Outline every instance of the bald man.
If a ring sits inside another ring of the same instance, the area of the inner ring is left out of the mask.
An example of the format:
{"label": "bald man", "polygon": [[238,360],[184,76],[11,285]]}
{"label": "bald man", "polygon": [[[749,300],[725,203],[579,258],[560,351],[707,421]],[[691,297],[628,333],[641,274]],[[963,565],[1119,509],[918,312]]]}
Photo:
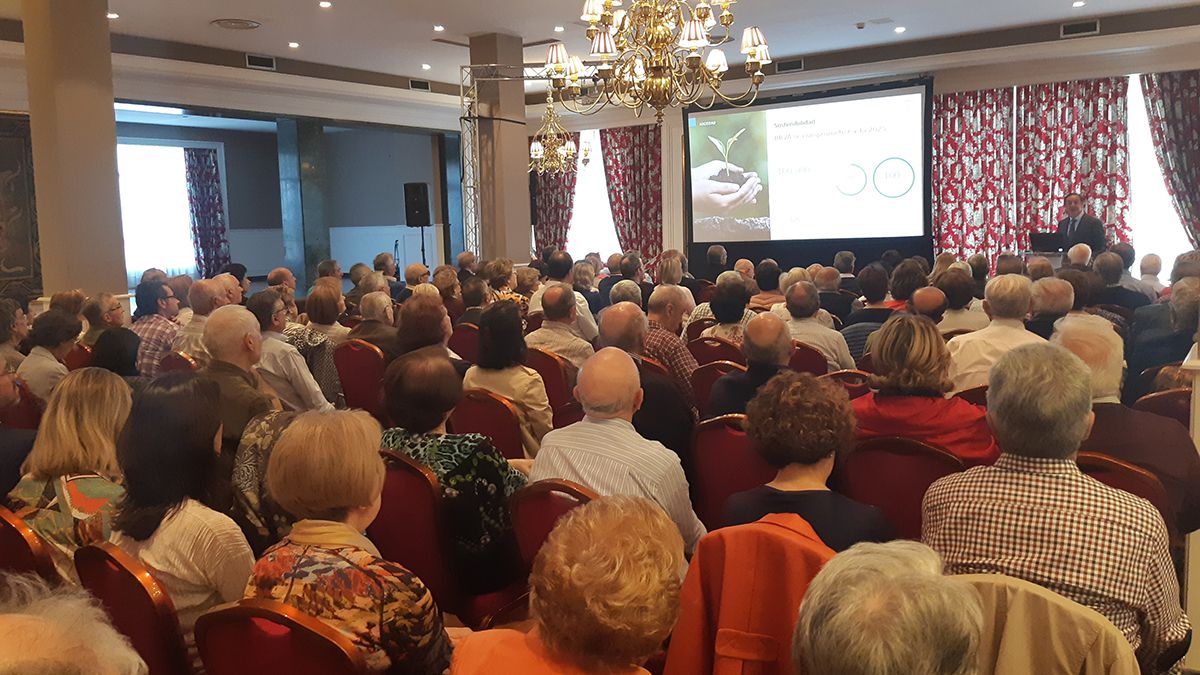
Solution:
{"label": "bald man", "polygon": [[218,279],[208,279],[195,282],[188,291],[188,301],[194,312],[191,319],[176,335],[171,346],[171,350],[185,353],[194,358],[201,367],[206,366],[210,358],[202,339],[209,315],[215,310],[230,303],[230,295],[227,291],[228,286]]}
{"label": "bald man", "polygon": [[742,276],[746,284],[748,291],[752,297],[761,291],[755,281],[755,266],[753,262],[748,259],[743,258],[736,261],[733,269]]}
{"label": "bald man", "polygon": [[[915,291],[906,304],[904,311],[910,314],[926,316],[936,324],[940,323],[944,317],[948,305],[945,293],[937,287],[925,287]],[[880,333],[877,331],[870,334],[867,338],[864,350],[867,353],[871,352],[874,348]]]}
{"label": "bald man", "polygon": [[659,504],[678,527],[689,555],[706,531],[691,507],[688,483],[679,458],[657,441],[650,441],[638,434],[632,423],[634,415],[643,403],[637,365],[627,353],[615,347],[606,347],[587,360],[579,374],[575,395],[586,413],[584,420],[545,434],[528,480],[567,479],[588,487],[603,496],[628,495],[648,498]]}
{"label": "bald man", "polygon": [[267,277],[267,282],[269,286],[286,286],[294,292],[297,286],[297,281],[293,272],[289,269],[285,267],[279,267],[272,270]]}
{"label": "bald man", "polygon": [[[558,282],[547,284],[539,297],[539,309],[543,314],[543,326],[525,336],[526,346],[546,351],[566,359],[577,369],[595,352],[592,345],[577,334],[578,309],[577,294],[569,284]],[[585,299],[583,307],[589,313]]]}
{"label": "bald man", "polygon": [[706,417],[744,413],[747,404],[756,394],[759,388],[774,376],[787,369],[793,349],[793,344],[787,324],[774,313],[762,313],[753,318],[745,329],[742,347],[748,367],[745,372],[735,371],[720,378],[713,385],[705,412]]}
{"label": "bald man", "polygon": [[205,325],[203,343],[212,358],[208,366],[200,371],[201,375],[217,383],[220,390],[219,408],[222,422],[222,450],[231,458],[236,451],[246,426],[254,417],[282,407],[271,391],[263,385],[255,367],[261,359],[263,338],[259,321],[251,311],[239,305],[227,305],[213,311]]}
{"label": "bald man", "polygon": [[690,292],[679,286],[658,286],[650,297],[647,310],[648,326],[645,344],[645,355],[657,360],[665,366],[679,388],[690,402],[693,398],[691,378],[698,365],[695,359],[680,336],[683,319],[696,308]]}
{"label": "bald man", "polygon": [[801,281],[790,286],[786,295],[786,307],[789,317],[787,323],[792,339],[808,345],[821,352],[826,359],[829,370],[853,369],[855,365],[844,336],[839,332],[821,324],[816,315],[820,308],[818,291],[811,282]]}

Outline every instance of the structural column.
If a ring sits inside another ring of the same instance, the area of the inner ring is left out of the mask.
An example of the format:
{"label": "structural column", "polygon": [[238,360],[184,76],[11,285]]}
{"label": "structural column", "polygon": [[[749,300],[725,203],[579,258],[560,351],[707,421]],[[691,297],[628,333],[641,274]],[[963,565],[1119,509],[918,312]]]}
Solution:
{"label": "structural column", "polygon": [[89,293],[104,291],[123,293],[127,285],[117,172],[113,84],[106,0],[22,0],[22,13],[43,287],[46,296],[57,291],[79,288]]}
{"label": "structural column", "polygon": [[[528,261],[531,248],[531,223],[528,169],[528,130],[525,123],[524,87],[522,80],[480,82],[478,86],[478,134],[479,144],[478,185],[481,252],[484,259],[507,257],[519,263]],[[471,64],[523,65],[523,46],[520,36],[488,34],[470,38]]]}
{"label": "structural column", "polygon": [[307,289],[317,279],[316,270],[319,263],[331,257],[330,233],[325,217],[325,202],[326,182],[324,152],[323,129],[320,121],[304,119],[280,118],[277,122],[277,131],[285,266],[291,270],[298,280],[298,288]]}

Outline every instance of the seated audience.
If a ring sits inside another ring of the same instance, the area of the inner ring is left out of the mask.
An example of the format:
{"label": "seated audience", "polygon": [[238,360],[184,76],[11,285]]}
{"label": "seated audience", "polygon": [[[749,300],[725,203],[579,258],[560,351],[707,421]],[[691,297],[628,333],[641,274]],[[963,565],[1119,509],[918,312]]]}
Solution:
{"label": "seated audience", "polygon": [[778,472],[772,481],[763,486],[731,496],[725,506],[724,526],[752,523],[771,513],[795,513],[804,518],[824,543],[835,551],[842,551],[861,541],[887,541],[893,537],[892,527],[878,509],[858,503],[830,490],[827,485],[837,454],[849,450],[853,442],[855,422],[845,387],[836,382],[816,378],[809,373],[782,372],[766,383],[746,407],[746,432],[752,448]]}
{"label": "seated audience", "polygon": [[139,283],[144,283],[148,281],[154,281],[163,283],[167,282],[168,278],[164,270],[156,268],[149,268],[144,271],[140,279]]}
{"label": "seated audience", "polygon": [[892,314],[893,310],[887,301],[889,279],[886,271],[880,264],[871,264],[861,270],[858,274],[857,280],[865,301],[864,308],[851,312],[845,321],[845,328],[857,323],[875,323],[882,324]]}
{"label": "seated audience", "polygon": [[1027,270],[1024,261],[1018,256],[1012,253],[1002,253],[996,258],[995,276],[999,276],[1007,274],[1013,274],[1027,276]]}
{"label": "seated audience", "polygon": [[136,361],[140,338],[128,328],[121,327],[107,329],[99,338],[93,348],[91,366],[109,371],[122,377],[134,393],[138,393],[152,378],[141,376],[136,366]]}
{"label": "seated audience", "polygon": [[135,309],[131,328],[141,339],[138,357],[138,368],[141,374],[148,377],[157,376],[160,360],[169,352],[180,327],[175,321],[179,311],[179,300],[174,296],[174,292],[164,283],[144,281],[138,285],[135,294]]}
{"label": "seated audience", "polygon": [[1137,333],[1133,339],[1127,356],[1129,373],[1138,374],[1151,367],[1182,361],[1191,349],[1200,316],[1200,278],[1189,277],[1172,284],[1169,302],[1170,330],[1149,329]]}
{"label": "seated audience", "polygon": [[1033,282],[1031,289],[1031,314],[1029,319],[1024,322],[1027,330],[1045,339],[1049,339],[1054,331],[1056,322],[1068,314],[1074,306],[1074,289],[1068,281],[1054,277],[1044,277]]}
{"label": "seated audience", "polygon": [[447,266],[441,266],[434,274],[431,282],[440,293],[443,303],[451,317],[452,322],[462,315],[466,309],[461,296],[461,286],[454,268]]}
{"label": "seated audience", "polygon": [[79,289],[65,291],[61,291],[53,294],[49,300],[48,309],[61,311],[77,318],[82,323],[85,319],[82,313],[83,307],[87,299],[86,295]]}
{"label": "seated audience", "polygon": [[389,363],[401,353],[400,336],[395,326],[394,306],[391,296],[385,291],[375,291],[362,297],[360,304],[360,313],[362,320],[348,332],[347,339],[363,340],[376,346],[383,352],[385,363]]}
{"label": "seated audience", "polygon": [[[705,285],[690,274],[688,270],[688,259],[682,252],[676,249],[670,249],[661,253],[658,271],[661,283],[675,283],[688,289],[693,295],[693,301],[697,300]],[[675,281],[667,281],[668,276]]]}
{"label": "seated audience", "polygon": [[905,308],[913,293],[918,289],[928,285],[928,276],[926,271],[914,260],[909,259],[902,262],[895,268],[890,277],[890,288],[892,300],[886,304],[894,310],[901,310]]}
{"label": "seated audience", "polygon": [[614,305],[621,302],[632,302],[641,307],[641,289],[633,280],[622,280],[612,285],[607,297],[608,305]]}
{"label": "seated audience", "polygon": [[978,655],[984,621],[979,595],[967,582],[942,575],[942,562],[934,551],[916,542],[898,541],[885,544],[862,543],[830,559],[811,583],[800,606],[792,648],[797,671],[825,675],[972,675],[978,672]]}
{"label": "seated audience", "polygon": [[[749,298],[749,291],[742,276],[736,272],[730,270],[720,274],[715,283],[714,295],[722,287],[738,289]],[[683,326],[684,330],[689,323],[698,320],[715,318],[710,302],[703,302],[696,306],[694,310],[686,317]],[[747,307],[743,312],[741,323],[745,326],[756,314]]]}
{"label": "seated audience", "polygon": [[193,278],[189,275],[177,275],[167,280],[167,284],[172,290],[180,305],[180,310],[174,321],[181,326],[186,326],[190,321],[194,313],[189,300],[188,295],[194,282]]}
{"label": "seated audience", "polygon": [[[360,307],[363,297],[369,293],[380,292],[390,295],[390,286],[385,276],[379,272],[374,272],[363,264],[364,270],[353,289],[343,297],[349,314],[356,315],[360,313]],[[351,275],[353,280],[354,271],[352,270]]]}
{"label": "seated audience", "polygon": [[735,261],[733,270],[737,272],[742,276],[744,281],[751,296],[756,295],[759,291],[755,278],[756,268],[752,261],[744,258]]}
{"label": "seated audience", "polygon": [[[578,294],[566,283],[558,282],[549,282],[543,289],[542,295],[538,298],[544,317],[541,327],[525,336],[526,347],[539,349],[563,357],[577,370],[594,353],[594,349],[590,343],[579,337],[577,315],[579,310],[577,302],[582,296]],[[554,272],[554,256],[551,256],[551,272]],[[584,300],[584,311],[590,313]]]}
{"label": "seated audience", "polygon": [[1109,252],[1117,254],[1122,259],[1122,271],[1119,283],[1125,288],[1143,294],[1148,300],[1153,301],[1157,299],[1159,290],[1143,280],[1134,278],[1131,272],[1132,267],[1136,259],[1136,252],[1131,244],[1124,242],[1118,242],[1109,248]]}
{"label": "seated audience", "polygon": [[[21,467],[30,453],[36,437],[36,430],[5,428],[0,427],[0,495],[6,494],[18,484],[23,474]],[[0,372],[0,410],[15,406],[20,400],[20,393],[17,387],[15,372]]]}
{"label": "seated audience", "polygon": [[369,672],[440,673],[448,666],[451,648],[437,604],[421,580],[401,565],[384,560],[375,545],[362,534],[379,513],[385,476],[384,462],[379,454],[380,426],[364,411],[327,411],[302,414],[282,433],[270,458],[266,477],[269,494],[281,507],[298,519],[281,542],[264,552],[244,587],[244,597],[285,603],[340,630],[365,654]]}
{"label": "seated audience", "polygon": [[791,318],[787,324],[792,339],[805,344],[821,352],[827,360],[828,368],[832,371],[854,368],[855,364],[845,338],[840,333],[822,325],[813,317],[820,308],[818,291],[811,282],[797,282],[787,291],[787,308]]}
{"label": "seated audience", "polygon": [[698,365],[696,360],[680,337],[684,317],[689,315],[694,308],[690,292],[678,286],[662,286],[652,291],[647,308],[648,330],[645,340],[645,355],[662,363],[688,401],[693,401],[691,378]]}
{"label": "seated audience", "polygon": [[735,371],[718,378],[711,388],[707,414],[712,417],[729,414],[744,413],[748,403],[765,383],[781,372],[787,370],[794,348],[790,332],[784,322],[772,313],[765,313],[754,318],[746,329],[744,339],[741,345],[747,364],[747,371]]}
{"label": "seated audience", "polygon": [[598,329],[587,300],[583,294],[570,289],[573,264],[570,254],[557,249],[549,258],[547,265],[547,281],[529,299],[529,312],[543,312],[542,299],[550,287],[556,283],[564,285],[571,290],[570,298],[575,308],[572,320],[569,325],[577,336],[590,343],[598,334]]}
{"label": "seated audience", "polygon": [[447,434],[446,424],[453,409],[461,399],[463,387],[447,357],[435,348],[427,347],[403,355],[390,365],[383,380],[384,399],[389,418],[397,427],[383,431],[382,447],[401,453],[429,468],[437,476],[442,492],[443,519],[450,535],[455,573],[469,593],[485,593],[497,590],[515,580],[517,571],[511,563],[514,542],[507,501],[515,491],[526,484],[526,477],[501,456],[487,437],[476,434]]}
{"label": "seated audience", "polygon": [[459,253],[456,259],[456,264],[458,268],[458,275],[460,282],[464,284],[470,278],[477,276],[478,268],[478,262],[475,254],[469,251],[464,251]]}
{"label": "seated audience", "polygon": [[572,269],[572,278],[573,290],[584,297],[588,305],[589,311],[595,316],[605,305],[602,296],[596,287],[595,268],[590,262],[577,262]]}
{"label": "seated audience", "polygon": [[1005,353],[1018,346],[1034,342],[1045,342],[1043,338],[1025,329],[1024,321],[1031,308],[1032,299],[1031,282],[1027,277],[1014,274],[996,276],[987,283],[983,308],[991,320],[986,328],[952,338],[947,344],[952,361],[950,376],[954,393],[985,385],[990,367]]}
{"label": "seated audience", "polygon": [[309,322],[306,327],[310,331],[322,334],[328,338],[336,345],[345,341],[349,335],[350,329],[339,323],[338,319],[345,311],[345,302],[340,291],[325,284],[317,284],[307,297],[305,307]]}
{"label": "seated audience", "polygon": [[768,258],[760,262],[755,271],[755,280],[760,291],[751,298],[749,304],[751,308],[770,309],[773,305],[786,301],[779,287],[779,280],[782,275],[782,271],[775,260]]}
{"label": "seated audience", "polygon": [[[334,351],[338,345],[327,334],[317,331],[313,326],[288,323],[283,332],[285,340],[299,352],[313,377],[320,387],[323,395],[328,402],[336,404],[342,394],[341,382],[334,360]],[[338,283],[331,277],[320,277],[314,288],[325,285],[321,279],[329,279],[332,284]],[[329,292],[337,294],[336,288],[330,288]],[[327,300],[332,296],[322,293]]]}
{"label": "seated audience", "polygon": [[688,555],[706,530],[693,511],[690,500],[688,483],[678,456],[659,443],[642,438],[632,426],[633,415],[641,405],[643,397],[639,384],[638,369],[631,358],[619,349],[609,347],[601,350],[586,362],[580,373],[575,393],[586,415],[583,421],[547,433],[530,474],[530,482],[551,478],[572,480],[602,495],[628,495],[645,497],[659,504],[679,529]]}
{"label": "seated audience", "polygon": [[32,349],[16,370],[17,376],[27,384],[31,393],[44,401],[48,399],[56,386],[68,373],[68,369],[62,362],[73,349],[83,326],[75,316],[59,310],[49,310],[37,316],[34,320],[29,339]]}
{"label": "seated audience", "polygon": [[404,271],[405,283],[409,289],[415,286],[429,282],[430,278],[430,271],[423,263],[412,263],[407,266]]}
{"label": "seated audience", "polygon": [[[287,341],[283,334],[286,324],[286,308],[279,294],[274,291],[268,290],[253,294],[245,305],[258,322],[262,337],[260,359],[255,369],[258,374],[278,397],[284,409],[296,411],[317,410],[333,410],[333,405],[326,399],[299,351]],[[391,302],[385,293],[379,293],[385,299],[390,309]]]}
{"label": "seated audience", "polygon": [[530,580],[530,613],[534,629],[528,633],[502,629],[470,634],[456,645],[451,675],[479,675],[517,672],[523,675],[574,675],[647,674],[641,665],[659,650],[671,631],[679,612],[680,568],[684,564],[679,536],[659,506],[641,498],[613,496],[596,500],[570,511],[560,519],[537,554]]}
{"label": "seated audience", "polygon": [[466,371],[463,381],[464,388],[482,388],[509,399],[516,406],[520,422],[522,440],[526,457],[531,458],[537,456],[542,439],[552,427],[552,413],[541,376],[534,370],[525,366],[526,346],[522,333],[522,323],[519,305],[510,301],[497,301],[488,306],[482,314],[479,329],[479,362]]}
{"label": "seated audience", "polygon": [[1048,259],[1042,256],[1034,256],[1029,258],[1026,264],[1027,273],[1031,280],[1035,282],[1040,279],[1053,277],[1055,273],[1052,264]]}
{"label": "seated audience", "polygon": [[[927,286],[916,290],[905,307],[904,312],[910,315],[921,316],[929,319],[936,326],[943,320],[948,305],[946,296],[941,290],[933,286]],[[879,337],[879,330],[868,335],[865,346],[865,351],[872,354],[875,350]]]}
{"label": "seated audience", "polygon": [[975,298],[983,300],[986,283],[989,277],[990,267],[990,263],[988,257],[982,254],[977,253],[968,257],[966,261],[970,269],[971,274],[976,287]]}
{"label": "seated audience", "polygon": [[1087,244],[1079,243],[1069,248],[1066,254],[1066,262],[1061,269],[1066,268],[1075,269],[1081,271],[1089,271],[1091,267],[1092,251],[1091,247]]}
{"label": "seated audience", "polygon": [[84,344],[89,347],[93,347],[102,332],[109,328],[123,327],[125,322],[125,314],[124,305],[110,293],[100,293],[88,299],[83,306],[81,313],[87,322],[88,328],[80,340]]}
{"label": "seated audience", "polygon": [[448,343],[453,331],[448,314],[439,298],[415,293],[411,300],[401,306],[399,321],[400,327],[399,353],[403,354],[425,347],[436,347],[449,357],[461,379],[470,367],[470,364],[463,360],[449,349]]}
{"label": "seated audience", "polygon": [[85,368],[73,372],[63,379],[50,398],[31,452],[21,468],[22,480],[8,495],[8,505],[47,543],[56,569],[64,579],[76,581],[73,553],[78,547],[108,541],[117,500],[123,495],[116,451],[117,437],[129,414],[131,402],[130,390],[117,375],[98,368]]}
{"label": "seated audience", "polygon": [[[1145,331],[1155,329],[1169,332],[1171,323],[1168,303],[1172,288],[1169,286],[1164,288],[1156,302],[1135,310],[1131,334],[1135,337]],[[1188,277],[1200,277],[1200,250],[1192,250],[1179,255],[1175,259],[1169,279],[1171,286]]]}
{"label": "seated audience", "polygon": [[222,428],[223,447],[229,458],[233,456],[247,424],[256,416],[277,408],[278,404],[273,397],[263,391],[259,375],[255,369],[263,352],[263,338],[259,321],[249,310],[239,305],[230,305],[214,310],[206,323],[203,341],[211,357],[210,363],[200,372],[208,379],[216,383],[219,397],[216,402]]}
{"label": "seated audience", "polygon": [[340,286],[340,282],[343,277],[342,269],[337,260],[329,259],[319,263],[317,267],[317,272],[318,278],[332,278],[338,281]]}
{"label": "seated audience", "polygon": [[244,297],[244,288],[241,281],[233,274],[229,272],[223,272],[212,278],[220,283],[226,288],[227,304],[241,304]]}
{"label": "seated audience", "polygon": [[294,273],[288,267],[278,267],[268,272],[267,281],[268,286],[285,286],[295,291],[297,285],[297,281]]}
{"label": "seated audience", "polygon": [[[232,275],[238,283],[242,299],[248,295],[252,283],[248,275],[248,269],[244,264],[236,262],[230,262],[223,266],[219,273]],[[232,303],[236,305],[241,303]]]}
{"label": "seated audience", "polygon": [[493,301],[508,300],[517,303],[522,320],[528,313],[528,298],[515,291],[517,284],[517,278],[512,261],[505,258],[498,258],[487,263],[484,268],[483,275],[489,286],[489,295]]}
{"label": "seated audience", "polygon": [[[213,492],[219,480],[217,451],[221,445],[221,410],[219,386],[210,380],[187,373],[169,373],[153,381],[133,402],[129,418],[120,435],[117,448],[119,466],[124,479],[125,494],[117,506],[112,542],[143,563],[165,588],[173,604],[186,639],[191,644],[193,624],[199,616],[216,605],[241,599],[255,561],[243,532],[231,518],[218,511]],[[208,326],[216,324],[221,312],[246,311],[232,306],[213,313]]]}
{"label": "seated audience", "polygon": [[1139,267],[1142,281],[1157,295],[1161,294],[1165,287],[1164,287],[1159,278],[1162,270],[1162,261],[1160,256],[1156,254],[1146,254],[1142,259]]}
{"label": "seated audience", "polygon": [[487,292],[487,284],[479,276],[471,276],[462,282],[462,299],[465,306],[465,310],[455,323],[455,325],[466,323],[477,325],[484,307],[491,301]]}
{"label": "seated audience", "polygon": [[528,300],[533,297],[534,293],[541,288],[541,269],[531,266],[518,268],[515,271],[517,281],[513,291]]}
{"label": "seated audience", "polygon": [[856,255],[851,251],[840,251],[835,254],[833,266],[839,273],[840,279],[840,288],[857,294],[861,292],[855,273]]}
{"label": "seated audience", "polygon": [[[372,263],[372,270],[382,274],[389,287],[384,291],[393,299],[405,285],[398,280],[398,266],[393,253],[381,252],[374,257]],[[457,274],[455,278],[457,283]],[[454,268],[450,268],[452,272]]]}
{"label": "seated audience", "polygon": [[706,265],[705,274],[700,277],[716,284],[718,276],[727,271],[731,271],[727,262],[727,252],[724,246],[717,244],[710,246],[706,252]]}
{"label": "seated audience", "polygon": [[9,298],[1,298],[0,303],[0,355],[3,359],[7,371],[14,371],[18,369],[25,357],[20,351],[18,346],[29,337],[30,325],[25,312],[17,302]]}
{"label": "seated audience", "polygon": [[820,307],[839,319],[843,325],[854,309],[855,301],[850,295],[839,291],[841,279],[837,270],[831,267],[823,267],[813,279],[813,283],[819,289]]}
{"label": "seated audience", "polygon": [[858,424],[857,436],[860,440],[886,436],[901,436],[943,447],[968,465],[989,464],[1000,454],[986,420],[986,410],[957,397],[945,398],[953,384],[949,377],[951,358],[945,342],[934,324],[926,318],[909,314],[895,314],[875,335],[878,339],[872,352],[874,372],[871,378],[872,391],[851,401]]}
{"label": "seated audience", "polygon": [[1122,277],[1125,271],[1121,257],[1110,251],[1098,255],[1093,264],[1094,271],[1100,276],[1104,286],[1094,299],[1097,305],[1113,305],[1133,310],[1145,305],[1151,304],[1153,298],[1148,297],[1146,293],[1128,288],[1123,284]]}
{"label": "seated audience", "polygon": [[195,282],[189,291],[189,303],[193,311],[192,319],[178,332],[171,345],[171,350],[181,352],[191,356],[202,367],[208,363],[210,357],[203,344],[204,329],[209,315],[216,309],[229,304],[225,288],[218,280],[211,279]]}
{"label": "seated audience", "polygon": [[723,339],[740,347],[743,341],[743,336],[747,325],[742,322],[749,299],[744,286],[731,284],[717,287],[709,304],[712,314],[718,323],[705,329],[700,333],[700,337],[710,337]]}
{"label": "seated audience", "polygon": [[1177,581],[1168,548],[1168,534],[1160,514],[1148,502],[1084,476],[1073,460],[1093,421],[1091,374],[1080,359],[1061,347],[1042,342],[1016,347],[997,360],[989,375],[988,419],[1003,452],[994,466],[979,467],[935,481],[923,499],[923,540],[942,555],[951,574],[996,573],[1024,579],[1059,593],[1108,617],[1138,652],[1141,664],[1155,664],[1161,655],[1189,637],[1190,625],[1182,612]]}
{"label": "seated audience", "polygon": [[948,251],[937,254],[934,260],[934,265],[932,270],[929,275],[929,283],[935,286],[937,281],[957,260],[957,256],[953,253]]}

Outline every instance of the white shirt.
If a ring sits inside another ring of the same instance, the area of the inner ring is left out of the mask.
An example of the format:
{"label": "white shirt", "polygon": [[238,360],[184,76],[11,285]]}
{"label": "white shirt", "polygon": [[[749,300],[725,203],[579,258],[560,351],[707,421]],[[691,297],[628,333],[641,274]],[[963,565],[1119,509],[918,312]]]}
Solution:
{"label": "white shirt", "polygon": [[957,310],[947,309],[944,314],[942,321],[938,323],[937,327],[942,334],[960,330],[979,330],[988,326],[990,321],[986,313],[980,310],[968,309],[961,309]]}
{"label": "white shirt", "polygon": [[24,358],[16,372],[17,376],[26,382],[31,393],[43,401],[47,401],[56,385],[68,374],[68,369],[45,347],[38,346],[33,348],[28,356]]}
{"label": "white shirt", "polygon": [[590,488],[602,496],[621,495],[645,497],[659,504],[679,529],[689,555],[706,530],[693,511],[689,495],[689,486],[678,456],[656,441],[647,440],[638,434],[630,422],[619,419],[599,419],[589,416],[582,421],[550,432],[545,436],[529,477],[530,483],[549,478],[570,480]]}
{"label": "white shirt", "polygon": [[313,410],[328,411],[333,410],[333,405],[326,399],[303,358],[295,347],[288,343],[282,334],[274,332],[264,332],[263,336],[261,360],[257,366],[258,372],[269,386],[273,388],[287,410],[304,411]]}
{"label": "white shirt", "polygon": [[[812,318],[820,325],[833,330],[835,325],[832,315],[825,309],[818,309]],[[786,302],[773,304],[770,308],[770,311],[780,317],[783,321],[788,322],[793,319],[786,305]]]}
{"label": "white shirt", "polygon": [[545,321],[540,328],[525,336],[526,347],[534,348],[549,352],[567,360],[577,369],[582,368],[583,363],[594,354],[594,349],[590,343],[583,340],[575,332],[572,326],[562,322],[554,321]]}
{"label": "white shirt", "polygon": [[[574,291],[577,314],[575,329],[582,339],[588,342],[593,341],[598,335],[598,328],[587,301],[586,297],[578,291]],[[542,312],[542,296],[546,289],[546,285],[541,285],[533,294],[529,300],[528,309],[529,313]]]}
{"label": "white shirt", "polygon": [[1160,290],[1153,289],[1152,285],[1142,280],[1134,278],[1129,271],[1125,271],[1122,275],[1119,284],[1121,287],[1141,293],[1147,296],[1152,301],[1156,299]]}
{"label": "white shirt", "polygon": [[194,358],[201,367],[206,366],[210,359],[209,353],[203,343],[202,339],[208,316],[193,314],[191,319],[176,335],[171,346],[171,350],[185,353]]}
{"label": "white shirt", "polygon": [[855,362],[850,353],[845,337],[839,332],[823,325],[816,316],[798,319],[789,316],[787,324],[792,339],[801,342],[818,350],[824,355],[831,371],[855,368]]}
{"label": "white shirt", "polygon": [[1148,274],[1143,274],[1141,277],[1141,281],[1145,283],[1154,290],[1157,295],[1161,295],[1161,294],[1165,287],[1164,286],[1156,275]]}
{"label": "white shirt", "polygon": [[993,318],[986,328],[952,338],[947,344],[952,360],[950,374],[955,393],[987,384],[989,368],[1007,352],[1021,345],[1046,342],[1043,338],[1027,330],[1020,319]]}

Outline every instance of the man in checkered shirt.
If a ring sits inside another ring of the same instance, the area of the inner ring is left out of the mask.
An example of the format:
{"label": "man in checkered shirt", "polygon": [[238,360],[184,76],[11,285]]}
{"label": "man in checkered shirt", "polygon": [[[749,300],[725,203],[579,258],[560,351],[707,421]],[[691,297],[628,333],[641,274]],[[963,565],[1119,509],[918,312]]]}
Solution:
{"label": "man in checkered shirt", "polygon": [[648,331],[645,338],[644,355],[663,363],[683,395],[690,403],[693,398],[691,378],[698,365],[696,360],[679,336],[683,318],[692,312],[695,306],[690,292],[680,286],[662,285],[655,289],[648,302]]}
{"label": "man in checkered shirt", "polygon": [[1102,484],[1082,474],[1073,460],[1083,439],[1087,437],[1092,425],[1090,372],[1079,358],[1057,345],[1041,343],[1021,346],[1005,354],[989,371],[988,419],[1003,453],[993,466],[978,467],[936,481],[923,498],[923,540],[944,557],[948,574],[995,573],[1017,577],[1043,586],[1097,611],[1110,619],[1134,647],[1146,673],[1167,670],[1174,663],[1159,663],[1182,655],[1191,627],[1181,608],[1177,581],[1168,549],[1168,536],[1162,517],[1148,501]]}

